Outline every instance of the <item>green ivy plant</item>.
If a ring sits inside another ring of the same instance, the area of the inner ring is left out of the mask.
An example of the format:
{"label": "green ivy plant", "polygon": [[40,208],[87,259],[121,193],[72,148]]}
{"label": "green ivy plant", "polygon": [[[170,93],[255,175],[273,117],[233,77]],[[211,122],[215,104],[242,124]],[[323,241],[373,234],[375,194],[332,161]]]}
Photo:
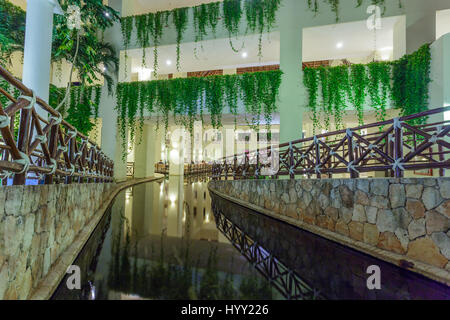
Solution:
{"label": "green ivy plant", "polygon": [[[424,45],[416,52],[410,55],[406,55],[400,60],[393,63],[392,73],[393,83],[391,97],[395,108],[401,110],[401,114],[404,116],[422,112],[428,110],[429,102],[429,85],[431,81],[430,75],[431,55],[430,45]],[[424,123],[426,118],[414,120],[412,124],[420,124]]]}
{"label": "green ivy plant", "polygon": [[[206,4],[202,4],[191,8],[180,8],[169,11],[151,13],[144,15],[125,17],[121,19],[121,27],[125,52],[126,55],[129,47],[133,30],[133,24],[136,28],[137,36],[137,41],[140,46],[144,48],[149,45],[149,39],[153,41],[155,59],[154,64],[154,71],[156,76],[158,66],[157,49],[164,31],[164,27],[169,27],[169,18],[171,15],[173,24],[177,34],[177,70],[180,70],[180,44],[183,39],[183,35],[189,23],[189,10],[192,10],[195,41],[196,44],[202,41],[211,29],[214,38],[219,21],[222,20],[225,28],[229,33],[230,45],[234,51],[239,51],[234,46],[231,40],[232,36],[238,36],[240,23],[244,14],[247,20],[247,30],[259,34],[259,55],[261,58],[262,52],[262,35],[264,31],[270,32],[274,27],[276,20],[276,13],[280,6],[281,0],[225,0],[222,2],[214,2]],[[145,64],[145,50],[143,56],[143,64]],[[193,54],[197,55],[197,45]]]}
{"label": "green ivy plant", "polygon": [[214,76],[195,78],[181,78],[166,80],[157,80],[145,82],[129,82],[119,83],[117,87],[117,100],[116,109],[118,113],[118,126],[125,147],[129,131],[132,141],[136,135],[136,129],[141,131],[141,124],[145,116],[153,116],[157,118],[162,117],[166,133],[171,115],[175,122],[184,126],[193,134],[194,121],[203,119],[203,114],[207,111],[211,118],[211,125],[215,128],[220,128],[222,124],[222,116],[227,108],[229,113],[236,115],[239,99],[243,101],[247,113],[252,115],[252,126],[256,127],[261,115],[269,125],[272,118],[272,114],[276,112],[282,71],[268,71],[236,75]]}
{"label": "green ivy plant", "polygon": [[[336,22],[339,22],[340,18],[339,16],[340,10],[340,6],[341,0],[325,0],[324,2],[330,6],[331,11],[335,14],[336,18]],[[307,0],[308,8],[312,11],[317,15],[318,14],[320,9],[319,0]],[[386,11],[386,0],[370,0],[370,4],[378,6],[382,8],[382,14],[384,15]],[[356,0],[356,8],[361,7],[364,1],[365,0]],[[399,9],[403,7],[402,2],[402,0],[398,0]]]}
{"label": "green ivy plant", "polygon": [[6,0],[0,0],[0,65],[6,67],[10,62],[11,54],[16,51],[23,51],[25,27],[25,22],[26,12],[19,7]]}
{"label": "green ivy plant", "polygon": [[224,0],[222,5],[223,17],[223,24],[226,30],[228,31],[230,47],[231,47],[233,51],[237,52],[241,51],[234,47],[232,40],[232,36],[233,37],[237,38],[239,31],[240,22],[242,17],[243,12],[241,5],[241,0]]}
{"label": "green ivy plant", "polygon": [[175,9],[173,12],[173,20],[176,30],[177,34],[177,38],[176,39],[177,43],[176,56],[177,54],[176,63],[177,69],[179,72],[181,67],[180,64],[180,45],[183,38],[183,34],[187,28],[188,18],[188,9],[186,8],[178,8],[180,9]]}
{"label": "green ivy plant", "polygon": [[[321,127],[319,120],[320,116],[318,106],[322,104],[322,110],[326,129],[330,130],[330,115],[334,115],[336,128],[342,127],[342,117],[350,103],[355,108],[360,125],[364,125],[364,107],[368,106],[375,111],[377,120],[384,121],[386,116],[386,112],[390,99],[394,108],[399,109],[402,116],[418,113],[428,109],[431,58],[430,45],[425,45],[416,52],[410,55],[406,55],[398,61],[390,62],[373,62],[367,65],[356,64],[349,66],[305,68],[303,81],[308,93],[307,107],[311,111],[314,129]],[[424,123],[425,119],[419,119],[414,124]]]}
{"label": "green ivy plant", "polygon": [[[70,94],[70,103],[60,110],[66,121],[76,127],[78,131],[86,135],[88,135],[92,130],[94,126],[92,119],[98,119],[99,113],[99,108],[101,96],[101,85],[87,86],[81,85],[79,86],[72,86]],[[51,84],[50,89],[49,102],[51,106],[58,106],[64,97],[66,92],[66,88],[58,88]]]}

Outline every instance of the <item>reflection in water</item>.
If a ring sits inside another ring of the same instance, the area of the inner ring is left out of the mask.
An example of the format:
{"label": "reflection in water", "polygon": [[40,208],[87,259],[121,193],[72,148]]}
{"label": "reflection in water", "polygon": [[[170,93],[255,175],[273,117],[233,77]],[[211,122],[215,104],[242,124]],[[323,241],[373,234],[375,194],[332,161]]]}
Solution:
{"label": "reflection in water", "polygon": [[53,299],[243,299],[281,299],[282,297],[247,261],[228,241],[217,229],[211,209],[211,200],[204,181],[186,181],[177,177],[169,180],[139,185],[122,192],[118,195],[110,209],[102,220],[75,262],[82,270],[82,290],[68,290],[64,278],[54,295]]}

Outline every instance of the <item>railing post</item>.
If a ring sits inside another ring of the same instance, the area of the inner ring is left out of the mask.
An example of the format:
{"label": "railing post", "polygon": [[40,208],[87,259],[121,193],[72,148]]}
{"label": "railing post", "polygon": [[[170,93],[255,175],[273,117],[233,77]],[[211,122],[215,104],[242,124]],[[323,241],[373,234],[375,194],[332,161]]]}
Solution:
{"label": "railing post", "polygon": [[[354,163],[355,157],[353,145],[353,135],[350,129],[347,131],[348,149],[349,163],[352,164]],[[350,167],[349,168],[350,174],[350,178],[354,179],[359,177],[358,173]]]}
{"label": "railing post", "polygon": [[259,173],[260,169],[260,152],[259,147],[256,152],[256,160],[255,175],[256,179],[259,179],[260,171]]}
{"label": "railing post", "polygon": [[289,143],[289,164],[290,168],[289,169],[289,175],[291,180],[295,179],[295,174],[294,169],[295,171],[294,164],[295,166],[294,156],[294,152],[292,143]]}
{"label": "railing post", "polygon": [[[397,164],[403,159],[403,130],[401,122],[396,118],[395,120],[394,118],[394,132],[395,136],[394,143],[394,160],[395,160]],[[394,171],[395,178],[402,178],[404,175],[402,168],[398,165],[396,165]]]}
{"label": "railing post", "polygon": [[314,135],[315,152],[316,160],[315,158],[316,171],[316,175],[317,179],[321,179],[320,166],[321,162],[320,161],[320,146],[318,140],[319,139],[315,136]]}
{"label": "railing post", "polygon": [[[20,119],[19,132],[17,146],[18,150],[24,154],[29,158],[28,151],[30,128],[31,110],[23,108],[22,110],[21,108]],[[15,175],[13,181],[13,185],[21,185],[25,184],[26,177],[27,173],[25,171],[24,173]],[[31,102],[29,102],[28,106],[35,107],[31,106]]]}

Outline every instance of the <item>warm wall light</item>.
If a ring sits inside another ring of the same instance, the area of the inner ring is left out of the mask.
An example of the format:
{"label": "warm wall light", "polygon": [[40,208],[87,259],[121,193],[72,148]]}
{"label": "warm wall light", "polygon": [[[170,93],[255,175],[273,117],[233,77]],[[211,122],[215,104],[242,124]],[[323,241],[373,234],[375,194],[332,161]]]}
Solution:
{"label": "warm wall light", "polygon": [[169,67],[172,63],[172,61],[171,60],[167,60],[166,63]]}
{"label": "warm wall light", "polygon": [[336,47],[339,49],[343,47],[344,43],[343,45],[343,42],[338,42],[340,43],[337,43]]}
{"label": "warm wall light", "polygon": [[248,57],[248,53],[247,52],[243,52],[242,54],[242,58],[247,58]]}

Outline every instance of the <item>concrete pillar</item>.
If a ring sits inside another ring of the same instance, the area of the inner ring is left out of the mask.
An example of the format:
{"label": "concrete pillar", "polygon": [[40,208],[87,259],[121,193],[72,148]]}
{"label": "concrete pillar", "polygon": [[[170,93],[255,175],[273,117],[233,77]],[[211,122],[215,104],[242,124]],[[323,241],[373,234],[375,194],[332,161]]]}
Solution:
{"label": "concrete pillar", "polygon": [[[51,53],[53,26],[53,14],[56,13],[62,14],[63,13],[57,1],[53,0],[27,0],[26,23],[24,51],[23,83],[34,91],[36,95],[48,103],[49,93],[50,75]],[[39,114],[47,118],[47,113],[42,110],[38,109]]]}
{"label": "concrete pillar", "polygon": [[283,75],[280,91],[280,100],[279,104],[280,120],[280,142],[282,143],[301,138],[303,117],[303,112],[305,112],[306,98],[306,91],[303,85],[302,58],[302,30],[301,21],[297,18],[301,12],[303,3],[297,0],[284,0],[279,13],[280,45],[280,67],[284,74]]}
{"label": "concrete pillar", "polygon": [[224,125],[221,131],[222,133],[222,157],[229,157],[234,155],[235,153],[235,136],[234,125]]}
{"label": "concrete pillar", "polygon": [[175,127],[169,136],[170,145],[166,146],[168,148],[169,175],[178,176],[184,176],[184,151],[186,132],[182,127]]}
{"label": "concrete pillar", "polygon": [[399,17],[398,22],[395,24],[393,32],[393,59],[396,60],[400,59],[402,57],[406,54],[406,16],[401,16],[403,17]]}
{"label": "concrete pillar", "polygon": [[[135,152],[135,178],[144,178],[154,176],[154,167],[155,163],[159,161],[160,154],[155,154],[157,141],[156,140],[156,131],[153,124],[149,124],[144,125],[141,140],[138,136],[136,139]],[[138,144],[138,143],[140,139],[142,143]]]}
{"label": "concrete pillar", "polygon": [[429,1],[421,1],[416,4],[415,10],[409,11],[406,17],[406,38],[407,52],[408,54],[412,53],[417,50],[423,45],[427,43],[432,43],[436,38],[436,8],[431,5]]}
{"label": "concrete pillar", "polygon": [[[440,108],[446,106],[450,106],[450,33],[441,37],[431,45],[431,74],[432,81],[430,85],[430,108]],[[445,119],[435,119],[434,120],[442,121]],[[450,120],[450,115],[446,118]]]}

